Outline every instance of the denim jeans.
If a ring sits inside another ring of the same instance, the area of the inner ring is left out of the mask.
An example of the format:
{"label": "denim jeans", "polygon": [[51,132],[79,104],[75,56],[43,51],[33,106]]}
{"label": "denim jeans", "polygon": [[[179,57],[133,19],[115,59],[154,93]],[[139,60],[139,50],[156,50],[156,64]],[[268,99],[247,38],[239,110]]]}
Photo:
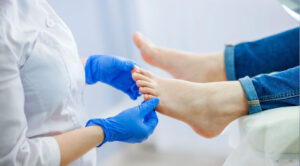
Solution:
{"label": "denim jeans", "polygon": [[225,60],[227,79],[230,80],[239,80],[246,94],[249,104],[249,114],[256,113],[268,109],[286,106],[290,106],[299,105],[299,30],[299,26],[297,28],[262,39],[252,42],[246,42],[238,44],[234,46],[226,46],[225,53]]}

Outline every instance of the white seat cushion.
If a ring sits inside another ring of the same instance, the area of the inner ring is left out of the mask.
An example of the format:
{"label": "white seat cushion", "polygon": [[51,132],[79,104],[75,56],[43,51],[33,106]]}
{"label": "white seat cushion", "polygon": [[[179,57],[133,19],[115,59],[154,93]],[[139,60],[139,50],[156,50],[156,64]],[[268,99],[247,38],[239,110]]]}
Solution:
{"label": "white seat cushion", "polygon": [[285,107],[268,110],[255,114],[246,116],[240,119],[239,118],[239,123],[241,138],[246,138],[247,142],[257,151],[262,153],[271,155],[273,154],[277,156],[279,155],[283,156],[287,155],[299,157],[299,106],[295,106],[293,107]]}

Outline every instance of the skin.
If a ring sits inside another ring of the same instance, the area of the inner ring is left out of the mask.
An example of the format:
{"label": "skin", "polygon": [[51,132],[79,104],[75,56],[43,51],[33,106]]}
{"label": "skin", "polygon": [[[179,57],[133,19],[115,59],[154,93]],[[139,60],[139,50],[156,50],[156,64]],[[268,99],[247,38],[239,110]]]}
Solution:
{"label": "skin", "polygon": [[159,47],[155,45],[139,33],[134,33],[133,39],[136,45],[139,49],[142,57],[146,62],[153,66],[158,67],[166,71],[171,74],[175,78],[195,82],[206,82],[227,81],[224,59],[224,52],[204,54],[198,54],[171,49],[167,48]]}
{"label": "skin", "polygon": [[79,158],[89,151],[102,143],[104,139],[104,134],[103,130],[101,126],[95,126],[97,125],[78,129],[68,132],[55,136],[54,137],[58,143],[60,149],[61,159],[60,165],[63,166],[67,165]]}
{"label": "skin", "polygon": [[[89,151],[102,143],[104,139],[105,135],[103,130],[101,126],[98,126],[94,125],[96,126],[91,126],[84,128],[82,128],[71,131],[55,136],[54,137],[58,143],[60,150],[61,158],[60,165],[63,166],[67,165],[79,158]],[[82,62],[85,67],[86,59],[82,59]]]}
{"label": "skin", "polygon": [[239,81],[228,82],[198,83],[175,79],[168,79],[156,76],[149,72],[139,68],[135,67],[133,74],[133,79],[137,81],[137,84],[140,88],[140,92],[144,95],[144,99],[148,100],[154,97],[159,97],[160,102],[156,110],[161,113],[171,117],[175,118],[184,122],[191,126],[198,134],[207,138],[211,138],[220,134],[229,123],[238,118],[247,114],[248,110],[248,103],[244,92]]}
{"label": "skin", "polygon": [[[140,50],[143,58],[148,63],[166,70],[175,77],[184,80],[169,79],[161,78],[141,69],[135,67],[133,71],[133,76],[140,88],[140,92],[144,94],[145,101],[155,97],[160,97],[160,103],[157,109],[159,112],[183,121],[190,125],[197,133],[205,137],[210,138],[218,135],[233,120],[247,114],[248,104],[243,90],[239,82],[199,83],[187,82],[189,81],[200,82],[227,81],[226,77],[224,61],[224,55],[220,53],[196,56],[192,53],[182,52],[174,50],[156,47],[138,33],[134,37],[134,41]],[[61,153],[61,165],[67,165],[83,155],[90,150],[103,142],[104,138],[104,133],[101,126],[90,126],[90,127],[78,129],[55,136],[54,137],[59,145]],[[87,59],[82,59],[84,67]]]}
{"label": "skin", "polygon": [[244,91],[241,85],[238,81],[227,81],[225,68],[224,53],[197,54],[159,47],[157,47],[139,33],[134,33],[134,42],[139,49],[142,57],[147,63],[165,70],[170,73],[173,77],[179,79],[168,79],[156,76],[145,70],[135,67],[132,73],[134,79],[140,88],[140,92],[144,95],[144,99],[148,100],[154,97],[159,97],[160,103],[156,110],[161,113],[185,122],[193,128],[195,132],[205,137],[210,138],[214,137],[220,134],[229,123],[242,116],[247,115],[248,111],[248,102]]}

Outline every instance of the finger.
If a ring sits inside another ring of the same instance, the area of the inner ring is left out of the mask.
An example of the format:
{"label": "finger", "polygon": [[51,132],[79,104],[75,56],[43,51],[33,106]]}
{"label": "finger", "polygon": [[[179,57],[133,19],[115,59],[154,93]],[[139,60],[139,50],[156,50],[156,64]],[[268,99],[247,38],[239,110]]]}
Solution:
{"label": "finger", "polygon": [[119,66],[121,70],[130,71],[134,68],[135,64],[133,61],[125,60],[121,61],[123,60],[119,61]]}
{"label": "finger", "polygon": [[110,56],[113,58],[113,62],[111,63],[114,63],[118,69],[127,71],[131,71],[134,67],[136,64],[136,63],[132,61],[122,57],[118,56]]}
{"label": "finger", "polygon": [[151,81],[150,78],[147,77],[141,74],[134,72],[132,75],[132,77],[135,81],[140,80],[142,80],[150,82]]}
{"label": "finger", "polygon": [[128,93],[130,97],[132,100],[136,100],[137,98],[138,97],[142,95],[139,93],[139,87],[135,84],[131,86],[129,92]]}
{"label": "finger", "polygon": [[[150,112],[150,114],[149,112],[145,118],[145,122],[147,122],[153,119],[157,119],[157,115],[155,110],[153,111]],[[146,117],[147,117],[147,118],[146,119]]]}
{"label": "finger", "polygon": [[139,87],[135,84],[134,84],[130,87],[130,91],[134,93],[137,92],[139,92]]}
{"label": "finger", "polygon": [[146,125],[148,132],[148,133],[152,134],[159,121],[157,115],[155,111],[150,112],[145,118],[144,123]]}
{"label": "finger", "polygon": [[158,98],[154,98],[150,100],[142,103],[143,104],[139,105],[140,116],[143,117],[144,117],[150,112],[154,110],[159,103],[159,99]]}

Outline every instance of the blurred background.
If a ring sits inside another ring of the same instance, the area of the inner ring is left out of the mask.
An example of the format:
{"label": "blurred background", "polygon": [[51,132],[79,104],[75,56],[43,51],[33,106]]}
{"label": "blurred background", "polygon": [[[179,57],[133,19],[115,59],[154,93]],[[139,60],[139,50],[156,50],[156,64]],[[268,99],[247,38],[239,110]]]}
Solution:
{"label": "blurred background", "polygon": [[[90,0],[86,1],[78,0],[48,0],[58,14],[66,23],[73,33],[78,46],[78,50],[81,57],[87,57],[94,54],[111,54],[132,59],[143,67],[161,76],[170,77],[166,72],[145,64],[142,59],[132,40],[132,35],[135,31],[139,31],[158,45],[188,51],[201,53],[223,51],[225,44],[234,44],[244,41],[251,41],[298,26],[299,22],[290,17],[283,9],[279,2],[275,0],[151,0]],[[236,126],[233,122],[221,135],[213,139],[206,139],[197,135],[186,124],[159,114],[159,124],[151,138],[142,144],[129,145],[121,143],[108,143],[97,151],[99,165],[106,166],[120,165],[125,166],[148,166],[152,165],[175,166],[184,164],[189,166],[198,165],[214,166],[221,165],[232,150],[229,141],[231,129]],[[106,117],[117,113],[125,109],[139,104],[142,100],[132,101],[127,96],[104,84],[98,84],[86,87],[85,96],[86,113],[90,118],[97,117]]]}

